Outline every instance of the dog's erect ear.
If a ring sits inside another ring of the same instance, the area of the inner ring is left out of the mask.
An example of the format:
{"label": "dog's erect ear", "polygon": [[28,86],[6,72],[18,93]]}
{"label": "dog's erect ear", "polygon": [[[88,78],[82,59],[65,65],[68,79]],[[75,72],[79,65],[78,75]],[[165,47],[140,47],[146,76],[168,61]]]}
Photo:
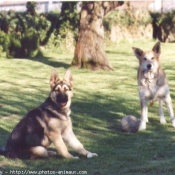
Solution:
{"label": "dog's erect ear", "polygon": [[73,79],[71,71],[68,69],[65,74],[64,76],[64,80],[69,84],[72,89],[73,85]]}
{"label": "dog's erect ear", "polygon": [[152,52],[153,50],[156,54],[160,54],[161,52],[160,41],[158,41],[154,46],[152,49]]}
{"label": "dog's erect ear", "polygon": [[138,48],[132,47],[133,50],[135,55],[139,60],[141,56],[142,56],[143,52],[142,50]]}
{"label": "dog's erect ear", "polygon": [[55,71],[57,70],[52,70],[52,72],[50,78],[50,87],[53,88],[56,83],[60,80],[57,72]]}

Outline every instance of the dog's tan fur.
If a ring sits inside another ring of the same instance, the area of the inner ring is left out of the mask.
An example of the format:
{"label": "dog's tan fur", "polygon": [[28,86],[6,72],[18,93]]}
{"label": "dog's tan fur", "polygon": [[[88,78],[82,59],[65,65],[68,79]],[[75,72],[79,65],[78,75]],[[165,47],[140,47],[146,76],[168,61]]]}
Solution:
{"label": "dog's tan fur", "polygon": [[[76,137],[72,129],[72,124],[70,115],[71,111],[70,112],[71,99],[73,96],[73,91],[72,93],[73,87],[73,81],[72,76],[70,71],[68,70],[65,75],[63,81],[64,82],[68,83],[71,88],[71,90],[69,90],[69,88],[66,84],[62,86],[59,85],[54,89],[60,93],[65,93],[68,97],[68,101],[66,105],[62,107],[61,108],[61,112],[55,111],[54,110],[55,114],[60,117],[57,117],[53,118],[45,116],[45,117],[44,121],[39,118],[38,119],[39,122],[45,130],[45,138],[43,141],[43,147],[41,147],[32,148],[31,151],[36,155],[45,157],[54,155],[55,153],[50,151],[46,151],[46,150],[42,148],[44,147],[47,148],[52,143],[54,144],[58,152],[65,158],[79,158],[73,156],[69,153],[65,143],[72,148],[77,152],[88,157],[98,156],[97,155],[96,153],[92,153],[86,150],[80,142]],[[53,88],[60,80],[56,72],[54,70],[51,75],[50,81],[51,91]],[[53,108],[52,111],[53,113]]]}
{"label": "dog's tan fur", "polygon": [[148,114],[147,103],[151,101],[151,106],[152,105],[154,101],[159,101],[159,107],[160,123],[164,124],[166,121],[164,117],[163,109],[162,106],[162,102],[166,102],[165,103],[168,109],[173,127],[175,127],[175,119],[173,110],[172,103],[169,91],[169,86],[166,77],[165,73],[160,64],[159,58],[161,51],[160,46],[160,42],[157,42],[152,49],[152,51],[149,51],[145,52],[138,48],[132,47],[134,48],[132,48],[136,57],[138,58],[139,62],[138,74],[137,76],[139,91],[140,102],[141,108],[141,120],[139,128],[139,130],[143,130],[146,129],[146,122],[148,122]]}
{"label": "dog's tan fur", "polygon": [[96,156],[98,154],[87,151],[76,137],[72,129],[72,124],[70,115],[71,111],[70,108],[71,104],[71,100],[73,96],[73,79],[70,70],[67,70],[62,81],[54,69],[51,74],[50,80],[50,84],[51,90],[49,97],[38,107],[28,112],[23,119],[19,122],[10,135],[7,141],[6,148],[4,149],[0,148],[0,154],[10,158],[17,158],[26,159],[42,157],[47,157],[55,155],[56,153],[52,151],[48,151],[50,144],[53,143],[59,153],[65,158],[78,158],[70,154],[67,149],[66,144],[80,154],[88,157],[88,158]]}

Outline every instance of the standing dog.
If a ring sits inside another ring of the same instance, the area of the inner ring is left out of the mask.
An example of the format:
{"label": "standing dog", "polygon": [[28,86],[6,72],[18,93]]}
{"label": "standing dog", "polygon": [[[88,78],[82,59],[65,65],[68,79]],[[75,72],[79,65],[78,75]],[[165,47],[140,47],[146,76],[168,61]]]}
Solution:
{"label": "standing dog", "polygon": [[56,153],[52,151],[48,151],[47,149],[52,142],[60,154],[65,158],[79,158],[73,156],[68,152],[65,142],[76,151],[80,154],[87,156],[89,158],[97,155],[96,153],[92,153],[86,150],[74,134],[72,130],[72,125],[70,115],[71,112],[70,107],[71,103],[71,99],[73,95],[73,81],[71,71],[67,70],[62,81],[60,79],[56,71],[54,69],[51,74],[50,80],[50,84],[51,90],[49,97],[38,107],[28,112],[24,118],[19,122],[12,132],[9,137],[5,148],[0,148],[0,154],[10,158],[30,159],[31,158],[45,157],[54,156]]}
{"label": "standing dog", "polygon": [[146,129],[146,122],[148,122],[148,114],[147,104],[150,100],[151,104],[153,104],[153,102],[158,100],[159,102],[159,107],[160,123],[164,124],[166,121],[164,117],[163,109],[162,106],[162,102],[166,102],[165,103],[168,109],[173,127],[175,127],[175,119],[173,110],[172,103],[169,91],[169,85],[168,85],[165,73],[161,67],[159,59],[160,53],[161,53],[160,42],[157,42],[152,49],[152,51],[149,51],[145,52],[138,48],[132,48],[136,57],[138,58],[139,62],[138,74],[137,77],[138,81],[139,93],[141,108],[141,122],[138,130],[142,130]]}

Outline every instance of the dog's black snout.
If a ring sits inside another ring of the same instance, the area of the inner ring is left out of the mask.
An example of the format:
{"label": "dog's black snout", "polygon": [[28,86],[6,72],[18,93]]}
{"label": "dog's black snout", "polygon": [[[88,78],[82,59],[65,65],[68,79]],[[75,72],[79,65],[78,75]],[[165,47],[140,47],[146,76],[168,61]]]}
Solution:
{"label": "dog's black snout", "polygon": [[148,64],[147,67],[149,69],[151,69],[152,65],[150,64]]}
{"label": "dog's black snout", "polygon": [[57,97],[57,101],[62,102],[67,102],[68,100],[68,98],[66,94],[59,94]]}

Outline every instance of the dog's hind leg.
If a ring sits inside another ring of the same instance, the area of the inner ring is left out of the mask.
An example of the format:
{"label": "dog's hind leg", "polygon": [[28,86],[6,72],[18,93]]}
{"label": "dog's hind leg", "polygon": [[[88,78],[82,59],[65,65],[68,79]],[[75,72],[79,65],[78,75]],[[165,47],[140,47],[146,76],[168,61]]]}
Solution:
{"label": "dog's hind leg", "polygon": [[158,110],[160,118],[160,123],[162,124],[166,124],[166,121],[164,115],[162,104],[162,100],[159,100],[159,109]]}
{"label": "dog's hind leg", "polygon": [[56,155],[56,152],[51,151],[47,151],[47,149],[41,146],[38,146],[30,148],[30,152],[32,153],[32,157],[36,158],[39,157],[47,157]]}
{"label": "dog's hind leg", "polygon": [[164,100],[168,110],[170,117],[171,123],[172,121],[172,125],[175,129],[175,118],[173,109],[172,105],[172,101],[169,93],[166,98]]}
{"label": "dog's hind leg", "polygon": [[56,154],[56,152],[54,151],[47,151],[48,153],[49,158],[51,156],[55,156]]}

